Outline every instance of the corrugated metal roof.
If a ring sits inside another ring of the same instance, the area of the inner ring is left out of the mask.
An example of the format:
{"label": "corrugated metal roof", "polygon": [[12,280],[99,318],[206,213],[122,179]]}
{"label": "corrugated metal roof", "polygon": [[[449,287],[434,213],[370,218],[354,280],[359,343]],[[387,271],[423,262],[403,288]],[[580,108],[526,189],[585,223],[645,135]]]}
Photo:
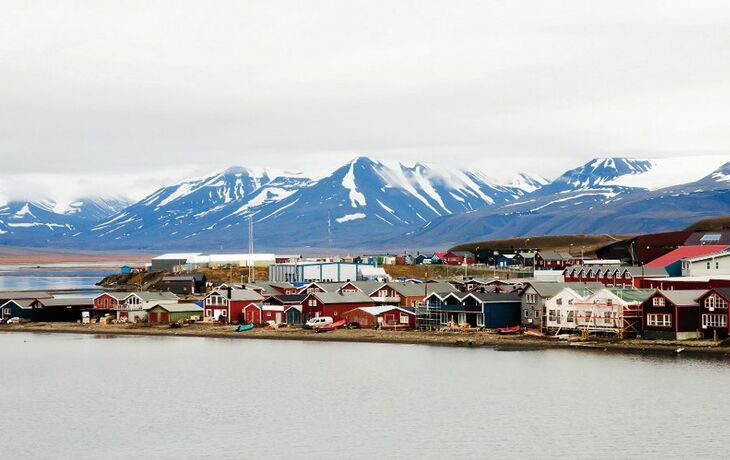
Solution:
{"label": "corrugated metal roof", "polygon": [[11,299],[15,300],[20,299],[32,299],[30,300],[45,298],[51,298],[52,296],[50,293],[42,291],[4,291],[0,293],[0,299]]}
{"label": "corrugated metal roof", "polygon": [[721,252],[727,250],[730,246],[724,245],[699,245],[695,246],[682,246],[646,264],[645,267],[666,267],[671,264],[685,258],[691,258]]}

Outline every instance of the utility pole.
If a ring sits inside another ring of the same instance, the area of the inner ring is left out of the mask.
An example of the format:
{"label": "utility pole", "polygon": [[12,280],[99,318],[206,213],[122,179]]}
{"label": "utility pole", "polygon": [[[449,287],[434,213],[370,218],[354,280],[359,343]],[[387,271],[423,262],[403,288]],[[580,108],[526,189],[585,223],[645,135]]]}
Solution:
{"label": "utility pole", "polygon": [[248,264],[248,282],[251,283],[255,282],[255,272],[253,264],[254,241],[253,236],[253,220],[252,216],[249,216],[248,223],[248,231],[249,235],[248,246],[249,253]]}
{"label": "utility pole", "polygon": [[327,217],[328,233],[328,248],[330,252],[330,256],[332,256],[333,235],[332,228],[331,215],[331,211],[332,210],[328,209]]}

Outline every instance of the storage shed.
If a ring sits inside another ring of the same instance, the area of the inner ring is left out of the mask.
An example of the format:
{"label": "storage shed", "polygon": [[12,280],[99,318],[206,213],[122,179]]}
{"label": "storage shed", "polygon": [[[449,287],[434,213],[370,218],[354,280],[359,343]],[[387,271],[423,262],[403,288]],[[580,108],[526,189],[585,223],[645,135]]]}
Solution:
{"label": "storage shed", "polygon": [[292,305],[286,309],[285,314],[287,324],[294,325],[298,325],[303,324],[302,319],[302,305]]}
{"label": "storage shed", "polygon": [[147,316],[149,324],[165,324],[193,318],[193,317],[202,318],[203,314],[203,308],[196,304],[192,303],[180,303],[176,304],[159,304],[147,310],[148,316]]}

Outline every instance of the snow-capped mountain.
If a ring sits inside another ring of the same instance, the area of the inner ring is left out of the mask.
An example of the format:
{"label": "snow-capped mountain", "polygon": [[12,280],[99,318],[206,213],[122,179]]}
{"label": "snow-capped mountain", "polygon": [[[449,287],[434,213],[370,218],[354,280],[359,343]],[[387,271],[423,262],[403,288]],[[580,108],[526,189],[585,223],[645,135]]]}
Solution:
{"label": "snow-capped mountain", "polygon": [[255,171],[249,168],[237,167],[231,168],[206,178],[189,180],[160,189],[138,202],[99,222],[85,234],[77,236],[79,240],[91,236],[96,240],[131,240],[144,241],[162,238],[190,238],[202,232],[214,230],[222,221],[230,220],[237,224],[242,217],[281,200],[311,181],[299,174],[277,173],[267,170]]}
{"label": "snow-capped mountain", "polygon": [[704,217],[730,214],[730,165],[721,156],[656,159],[599,158],[564,173],[552,182],[523,172],[512,179],[492,180],[483,172],[422,163],[408,164],[378,161],[365,157],[356,158],[315,180],[300,174],[236,167],[199,179],[190,179],[158,190],[130,206],[122,200],[85,199],[66,203],[50,201],[14,201],[0,207],[0,243],[107,249],[180,249],[211,250],[243,248],[247,245],[249,217],[254,221],[256,248],[269,250],[313,247],[356,248],[434,247],[455,242],[496,237],[572,233],[626,233],[675,229]]}
{"label": "snow-capped mountain", "polygon": [[605,158],[593,160],[580,167],[567,171],[555,180],[534,192],[504,205],[468,214],[452,216],[435,221],[429,228],[419,230],[413,237],[412,245],[431,241],[452,242],[516,236],[580,233],[603,233],[618,234],[675,230],[702,218],[730,214],[730,165],[723,156],[710,157],[694,157],[641,160],[622,158]]}
{"label": "snow-capped mountain", "polygon": [[50,199],[34,201],[12,201],[0,206],[0,240],[5,244],[36,244],[87,229],[100,220],[118,212],[129,204],[129,201],[122,198],[82,198],[68,203],[58,202]]}
{"label": "snow-capped mountain", "polygon": [[[359,157],[338,168],[330,174],[314,181],[298,174],[261,172],[257,173],[246,168],[233,168],[207,178],[187,181],[163,188],[94,226],[91,230],[77,237],[77,241],[115,242],[119,245],[147,243],[154,245],[179,241],[181,245],[194,243],[200,246],[245,246],[247,231],[246,220],[250,217],[255,221],[257,242],[267,245],[326,245],[331,237],[334,244],[347,245],[362,240],[363,234],[370,238],[383,238],[424,226],[436,217],[472,211],[493,205],[505,203],[527,193],[524,189],[513,186],[497,185],[478,172],[449,169],[419,163],[411,165],[379,162],[365,157]],[[521,178],[528,191],[539,185],[539,180],[526,175]]]}

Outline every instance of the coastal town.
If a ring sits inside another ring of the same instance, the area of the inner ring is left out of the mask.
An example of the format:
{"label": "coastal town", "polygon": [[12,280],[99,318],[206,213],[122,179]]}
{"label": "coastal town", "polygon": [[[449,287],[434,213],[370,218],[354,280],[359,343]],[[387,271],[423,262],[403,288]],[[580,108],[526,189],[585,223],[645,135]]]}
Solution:
{"label": "coastal town", "polygon": [[[10,329],[70,325],[105,328],[114,333],[120,326],[140,331],[212,328],[242,335],[263,329],[278,334],[331,332],[330,337],[353,330],[377,330],[385,341],[388,333],[447,335],[454,337],[504,336],[538,338],[579,343],[634,341],[690,344],[696,341],[704,346],[718,346],[729,336],[728,307],[730,300],[730,229],[714,231],[686,231],[641,235],[597,247],[587,255],[585,250],[550,251],[537,248],[483,248],[412,254],[364,254],[352,257],[332,258],[255,253],[234,254],[172,253],[155,256],[145,265],[120,267],[115,286],[102,282],[109,289],[90,297],[57,296],[48,292],[21,291],[0,293],[0,313],[3,326]],[[423,277],[393,277],[398,268],[403,273],[423,273]],[[447,278],[427,277],[441,269],[452,270]],[[228,278],[215,280],[213,273]],[[241,278],[233,279],[234,268]]]}

